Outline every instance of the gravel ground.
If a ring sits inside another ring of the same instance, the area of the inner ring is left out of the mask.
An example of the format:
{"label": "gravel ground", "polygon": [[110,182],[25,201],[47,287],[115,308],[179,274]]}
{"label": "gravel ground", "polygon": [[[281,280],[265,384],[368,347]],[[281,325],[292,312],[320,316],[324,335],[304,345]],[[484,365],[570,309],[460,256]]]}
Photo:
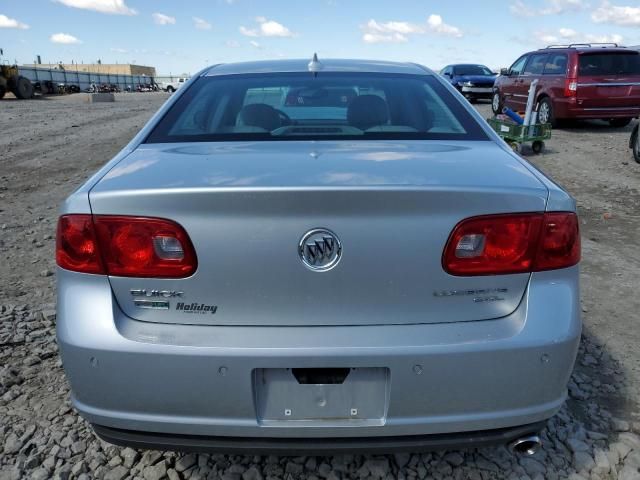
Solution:
{"label": "gravel ground", "polygon": [[[380,456],[290,457],[199,455],[121,449],[100,441],[70,406],[68,386],[57,353],[54,328],[55,320],[54,233],[58,206],[67,194],[123,146],[167,97],[163,94],[120,94],[114,104],[85,104],[81,95],[26,101],[6,100],[0,103],[3,112],[0,163],[0,480],[25,478],[38,479],[210,479],[241,480],[282,479],[479,479],[640,479],[640,330],[637,326],[640,297],[635,295],[640,260],[635,241],[640,228],[640,166],[633,161],[626,146],[631,128],[612,129],[596,122],[577,124],[555,131],[544,155],[527,157],[571,191],[578,200],[582,223],[584,256],[582,276],[585,330],[576,368],[569,386],[570,399],[560,413],[550,420],[543,435],[544,448],[532,457],[515,457],[502,446],[486,449]],[[488,105],[480,105],[479,110],[488,117]]]}

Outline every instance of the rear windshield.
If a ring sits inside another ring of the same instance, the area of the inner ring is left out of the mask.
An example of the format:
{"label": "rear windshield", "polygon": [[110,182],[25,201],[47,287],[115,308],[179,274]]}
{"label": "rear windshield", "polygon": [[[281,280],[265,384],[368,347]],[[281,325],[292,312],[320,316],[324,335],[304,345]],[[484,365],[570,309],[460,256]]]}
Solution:
{"label": "rear windshield", "polygon": [[356,74],[321,72],[315,75],[306,73],[215,76],[198,78],[174,104],[147,138],[146,143],[209,141],[282,140],[385,139],[441,139],[478,140],[487,138],[481,127],[460,102],[434,77],[423,75]]}
{"label": "rear windshield", "polygon": [[492,71],[486,67],[481,65],[461,65],[453,67],[454,75],[462,76],[469,75],[488,76],[493,75]]}
{"label": "rear windshield", "polygon": [[595,53],[581,54],[579,57],[579,75],[586,76],[617,75],[631,74],[640,75],[640,54],[636,53],[617,52],[605,52],[601,53]]}

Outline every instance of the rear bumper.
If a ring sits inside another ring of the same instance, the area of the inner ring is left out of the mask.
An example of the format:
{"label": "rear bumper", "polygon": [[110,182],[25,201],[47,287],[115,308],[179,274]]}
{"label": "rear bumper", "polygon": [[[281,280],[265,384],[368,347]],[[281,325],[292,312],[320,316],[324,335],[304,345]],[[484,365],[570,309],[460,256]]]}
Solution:
{"label": "rear bumper", "polygon": [[585,107],[580,105],[579,101],[574,98],[568,98],[566,99],[557,99],[554,101],[555,113],[556,118],[577,119],[600,119],[623,118],[635,118],[640,116],[640,105],[623,106],[615,107]]}
{"label": "rear bumper", "polygon": [[[164,438],[173,449],[182,443],[171,443],[184,436],[215,437],[212,448],[232,438],[273,439],[358,439],[367,448],[375,443],[372,439],[464,433],[460,437],[477,438],[469,434],[538,423],[554,415],[566,398],[566,385],[573,366],[581,332],[578,295],[578,267],[534,274],[522,302],[515,312],[498,320],[398,326],[391,325],[324,327],[253,327],[169,325],[135,321],[125,316],[113,299],[107,278],[58,270],[58,337],[64,367],[71,384],[75,408],[102,434],[115,442],[148,438]],[[255,372],[260,369],[294,368],[387,368],[390,374],[383,414],[375,423],[349,419],[263,422],[258,413]],[[430,442],[414,437],[411,449]],[[127,435],[112,432],[126,429]]]}
{"label": "rear bumper", "polygon": [[187,451],[192,452],[222,452],[246,455],[269,455],[273,454],[302,455],[330,455],[347,453],[378,454],[402,451],[418,452],[423,451],[457,449],[509,443],[519,438],[536,433],[544,428],[544,422],[503,429],[444,434],[385,437],[340,438],[264,438],[260,439],[243,437],[220,437],[151,433],[111,428],[98,425],[92,425],[99,438],[116,445],[142,449]]}

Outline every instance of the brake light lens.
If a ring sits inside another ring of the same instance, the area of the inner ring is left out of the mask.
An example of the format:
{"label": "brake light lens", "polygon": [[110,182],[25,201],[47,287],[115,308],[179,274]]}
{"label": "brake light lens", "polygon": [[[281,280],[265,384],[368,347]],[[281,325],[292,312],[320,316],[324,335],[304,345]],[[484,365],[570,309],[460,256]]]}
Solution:
{"label": "brake light lens", "polygon": [[573,78],[566,78],[565,81],[564,96],[567,97],[573,97],[577,95],[577,79]]}
{"label": "brake light lens", "polygon": [[[95,261],[100,269],[79,263],[72,263],[66,260],[70,255],[65,255],[65,250],[58,248],[58,265],[66,269],[88,273],[99,273],[116,276],[133,277],[182,278],[192,275],[197,267],[197,260],[193,246],[187,234],[182,227],[173,221],[155,218],[103,215],[94,216],[86,215],[65,215],[59,220],[58,239],[59,245],[78,245],[86,250],[91,250]],[[76,231],[68,229],[67,224],[74,225],[81,222],[84,236],[92,241],[92,249],[78,242],[67,239]]]}
{"label": "brake light lens", "polygon": [[577,214],[560,212],[558,213],[548,213],[544,214],[544,220],[542,224],[542,229],[539,242],[539,246],[534,266],[534,271],[550,270],[552,269],[563,268],[577,264],[580,260],[581,254],[581,244],[579,230],[579,224]]}
{"label": "brake light lens", "polygon": [[510,274],[564,268],[577,264],[580,259],[580,241],[577,217],[574,212],[560,212],[558,213],[533,213],[479,216],[464,220],[455,227],[445,247],[442,263],[444,270],[453,275],[464,276]]}
{"label": "brake light lens", "polygon": [[91,215],[78,214],[76,215],[66,215],[59,218],[57,229],[56,244],[56,263],[61,267],[68,270],[86,273],[99,274],[104,274],[105,272],[99,252],[97,241]]}

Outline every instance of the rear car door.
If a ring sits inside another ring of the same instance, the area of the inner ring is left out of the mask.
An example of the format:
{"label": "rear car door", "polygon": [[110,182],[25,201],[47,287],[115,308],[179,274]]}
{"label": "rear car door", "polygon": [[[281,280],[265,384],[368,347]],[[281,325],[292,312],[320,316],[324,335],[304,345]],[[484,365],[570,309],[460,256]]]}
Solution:
{"label": "rear car door", "polygon": [[503,79],[500,86],[500,90],[504,100],[504,105],[515,110],[519,109],[519,105],[517,102],[517,98],[515,95],[519,92],[518,88],[522,80],[521,77],[529,55],[522,55],[509,69],[509,75]]}
{"label": "rear car door", "polygon": [[564,94],[565,84],[565,80],[567,77],[568,57],[566,53],[551,53],[547,56],[542,77],[540,77],[542,84],[538,90],[538,93],[543,91],[552,98],[562,98]]}
{"label": "rear car door", "polygon": [[632,50],[617,50],[613,51],[599,50],[597,51],[582,51],[578,57],[578,75],[577,98],[578,104],[585,109],[603,110],[628,108],[634,110],[640,107],[640,52]]}
{"label": "rear car door", "polygon": [[530,55],[522,74],[519,79],[520,80],[514,94],[514,101],[518,106],[518,110],[525,111],[531,84],[535,79],[540,79],[543,73],[548,54],[543,53]]}

